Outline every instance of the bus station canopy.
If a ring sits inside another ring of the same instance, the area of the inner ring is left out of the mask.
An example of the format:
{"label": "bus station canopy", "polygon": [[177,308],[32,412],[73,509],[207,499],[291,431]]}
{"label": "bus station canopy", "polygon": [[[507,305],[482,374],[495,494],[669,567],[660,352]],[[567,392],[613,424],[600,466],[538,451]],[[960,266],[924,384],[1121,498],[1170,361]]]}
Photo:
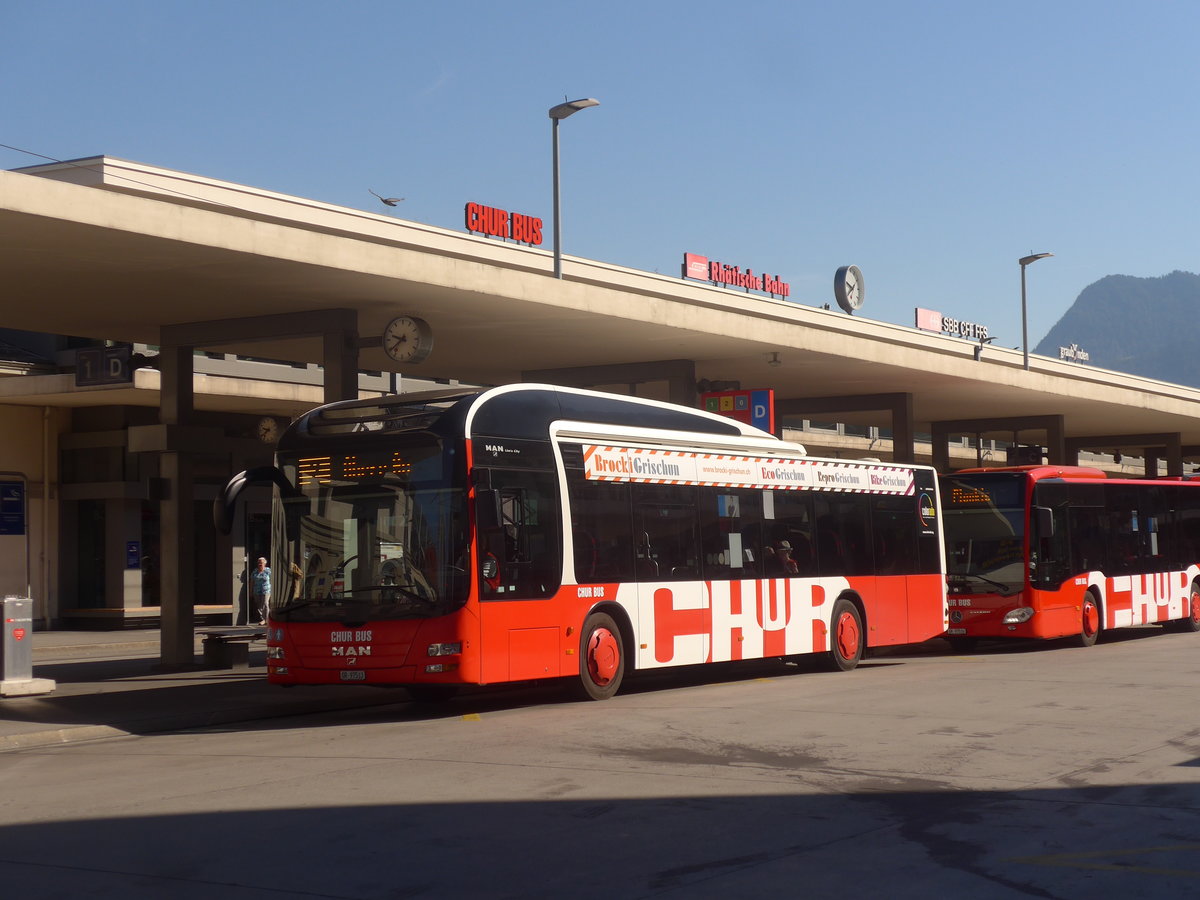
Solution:
{"label": "bus station canopy", "polygon": [[[1200,390],[1036,356],[1025,371],[1021,351],[964,340],[779,299],[568,256],[558,280],[548,251],[107,157],[94,158],[0,173],[0,270],[5,278],[5,327],[160,345],[163,331],[211,321],[350,309],[356,317],[361,368],[482,384],[512,383],[539,372],[596,367],[641,367],[661,361],[692,361],[697,379],[737,382],[744,388],[773,388],[778,399],[851,397],[909,392],[917,428],[945,420],[1064,416],[1067,436],[1178,433],[1184,446],[1200,444]],[[307,363],[322,362],[321,337],[246,330],[243,340],[200,349]],[[388,320],[399,314],[419,315],[432,325],[436,344],[427,361],[400,368],[381,351],[377,340]],[[84,390],[28,390],[11,384],[0,402],[66,406],[100,402]],[[307,395],[272,401],[298,414],[313,403]],[[118,394],[109,391],[102,402],[147,402]],[[850,422],[862,419],[862,412],[835,417]]]}

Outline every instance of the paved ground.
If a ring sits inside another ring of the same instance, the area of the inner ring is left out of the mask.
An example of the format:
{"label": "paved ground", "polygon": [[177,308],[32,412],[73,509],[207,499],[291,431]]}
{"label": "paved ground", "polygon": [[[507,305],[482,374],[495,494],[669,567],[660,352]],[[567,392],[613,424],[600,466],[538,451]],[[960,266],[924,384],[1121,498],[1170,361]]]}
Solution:
{"label": "paved ground", "polygon": [[[63,723],[64,707],[50,707],[65,743],[9,753],[0,764],[0,884],[14,897],[174,898],[392,900],[398,897],[730,898],[773,894],[836,897],[1109,900],[1200,897],[1200,718],[1189,696],[1200,675],[1200,637],[1146,628],[1105,636],[1094,649],[1015,643],[957,656],[940,641],[872,656],[855,673],[826,673],[813,664],[752,663],[640,674],[606,703],[569,703],[558,685],[475,689],[436,709],[403,703],[285,718],[295,693],[262,685],[257,673],[209,672],[167,677],[149,671],[156,645],[142,636],[144,659],[113,660],[112,645],[41,647],[38,675],[79,669],[86,677],[61,685],[89,715],[83,723]],[[113,740],[74,740],[95,727],[143,732],[218,717],[216,726]],[[340,688],[335,696],[310,694],[307,703],[375,703],[371,694]]]}
{"label": "paved ground", "polygon": [[[158,668],[160,635],[157,628],[119,631],[62,631],[33,633],[33,676],[57,682],[51,695],[0,698],[0,752],[131,734],[141,734],[404,701],[406,695],[400,690],[364,687],[347,690],[344,686],[279,688],[265,681],[265,643],[253,644],[249,669],[204,669],[166,674]],[[202,663],[201,644],[196,640],[197,665]]]}

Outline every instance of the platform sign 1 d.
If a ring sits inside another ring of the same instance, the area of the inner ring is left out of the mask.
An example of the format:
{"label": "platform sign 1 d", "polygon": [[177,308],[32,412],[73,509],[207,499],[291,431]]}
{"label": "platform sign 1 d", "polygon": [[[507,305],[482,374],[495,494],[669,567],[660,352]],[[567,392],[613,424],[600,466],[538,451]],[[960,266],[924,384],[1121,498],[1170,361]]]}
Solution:
{"label": "platform sign 1 d", "polygon": [[769,389],[709,392],[701,394],[700,401],[701,408],[707,411],[723,415],[773,434],[775,429],[774,392]]}
{"label": "platform sign 1 d", "polygon": [[133,369],[131,365],[131,350],[127,345],[118,347],[102,347],[82,348],[76,351],[76,369],[75,382],[77,386],[90,386],[129,383],[133,382]]}

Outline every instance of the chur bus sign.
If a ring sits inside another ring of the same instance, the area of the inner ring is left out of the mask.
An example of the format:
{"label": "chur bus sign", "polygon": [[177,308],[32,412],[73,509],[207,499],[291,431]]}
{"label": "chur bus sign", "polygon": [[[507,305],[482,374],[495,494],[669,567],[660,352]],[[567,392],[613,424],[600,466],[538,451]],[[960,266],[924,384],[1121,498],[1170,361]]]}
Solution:
{"label": "chur bus sign", "polygon": [[790,296],[790,285],[777,276],[755,273],[751,270],[718,262],[697,254],[685,253],[682,271],[682,278],[705,281],[722,286],[738,287],[748,291],[757,291],[784,298]]}
{"label": "chur bus sign", "polygon": [[468,201],[465,207],[465,223],[468,231],[494,237],[498,237],[535,246],[542,244],[543,219],[532,216],[491,207]]}

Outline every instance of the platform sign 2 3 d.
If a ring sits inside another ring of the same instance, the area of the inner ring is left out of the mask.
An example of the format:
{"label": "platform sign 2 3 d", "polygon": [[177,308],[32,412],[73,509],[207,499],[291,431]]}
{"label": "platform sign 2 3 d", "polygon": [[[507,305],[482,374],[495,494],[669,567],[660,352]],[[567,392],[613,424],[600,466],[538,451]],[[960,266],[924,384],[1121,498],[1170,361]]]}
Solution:
{"label": "platform sign 2 3 d", "polygon": [[772,434],[775,432],[774,391],[769,389],[735,390],[703,393],[700,397],[700,405],[704,410],[729,417]]}
{"label": "platform sign 2 3 d", "polygon": [[0,481],[0,535],[22,535],[26,534],[25,482],[21,481]]}

